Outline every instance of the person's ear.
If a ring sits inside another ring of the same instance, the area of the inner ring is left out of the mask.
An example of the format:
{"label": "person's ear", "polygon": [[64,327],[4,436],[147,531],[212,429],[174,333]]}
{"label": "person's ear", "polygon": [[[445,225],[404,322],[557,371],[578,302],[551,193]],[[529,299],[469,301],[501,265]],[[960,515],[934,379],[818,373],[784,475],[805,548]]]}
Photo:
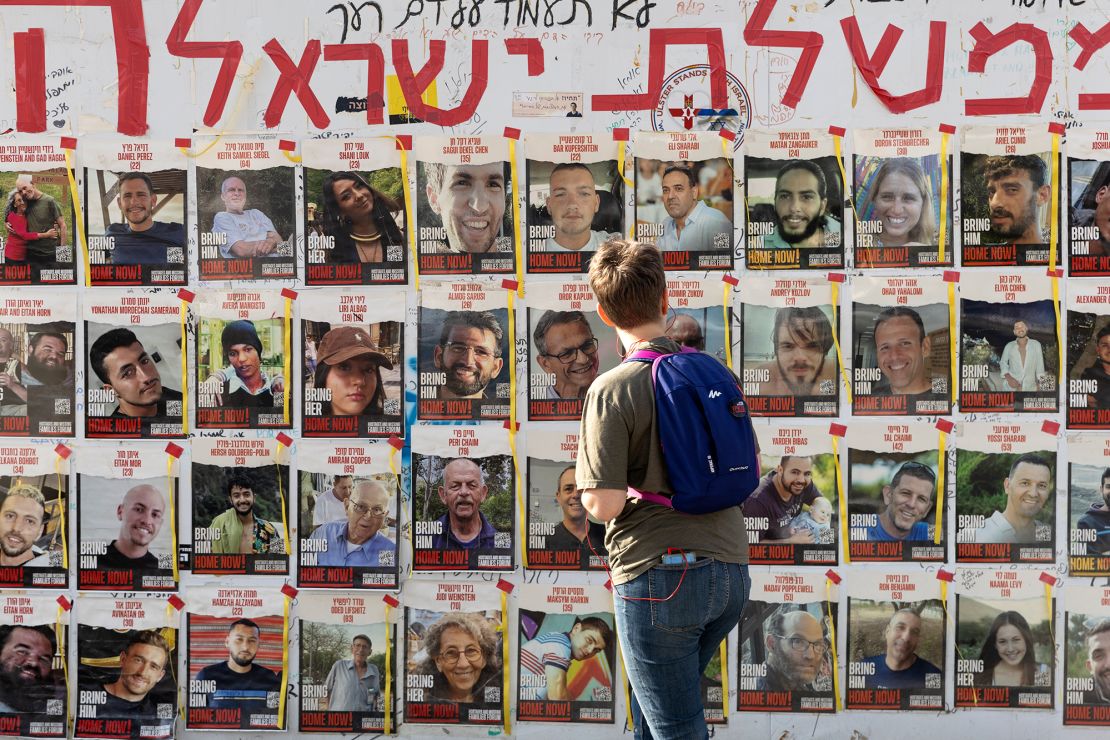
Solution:
{"label": "person's ear", "polygon": [[892,488],[888,485],[884,485],[882,488],[882,495],[883,501],[885,505],[889,505],[891,501]]}

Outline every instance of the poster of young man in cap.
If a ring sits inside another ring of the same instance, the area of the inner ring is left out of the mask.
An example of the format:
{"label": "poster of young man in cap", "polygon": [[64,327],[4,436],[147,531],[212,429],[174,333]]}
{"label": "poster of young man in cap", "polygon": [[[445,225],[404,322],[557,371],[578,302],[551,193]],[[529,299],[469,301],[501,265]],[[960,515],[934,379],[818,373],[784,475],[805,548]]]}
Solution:
{"label": "poster of young man in cap", "polygon": [[57,452],[54,444],[13,440],[0,444],[0,536],[0,587],[9,589],[32,588],[65,589],[68,585],[69,563],[66,557],[67,519],[63,513],[70,504],[70,464],[69,447],[63,448],[64,456]]}
{"label": "poster of young man in cap", "polygon": [[55,290],[46,292],[5,289],[0,305],[0,437],[73,437],[76,433],[75,421],[76,379],[74,360],[76,352],[76,298],[75,293]]}
{"label": "poster of young man in cap", "polygon": [[394,448],[384,441],[335,442],[319,440],[304,440],[298,443],[298,585],[302,587],[355,589],[396,588],[398,584],[398,544],[400,535],[398,478],[390,469],[389,457]]}
{"label": "poster of young man in cap", "polygon": [[291,389],[291,357],[286,356],[285,341],[291,328],[285,318],[284,300],[278,292],[201,292],[192,305],[196,318],[196,420],[198,428],[227,429],[253,429],[292,428],[293,408],[285,394]]}
{"label": "poster of young man in cap", "polygon": [[185,374],[182,360],[187,344],[187,332],[179,321],[180,301],[171,291],[103,290],[88,291],[83,298],[86,358],[85,363],[85,436],[89,438],[153,438],[182,436],[185,411]]}
{"label": "poster of young man in cap", "polygon": [[404,353],[404,294],[385,297],[354,289],[340,291],[305,291],[299,300],[303,362],[302,367],[302,430],[305,437],[345,437],[360,438],[404,436],[402,372]]}
{"label": "poster of young man in cap", "polygon": [[64,738],[66,733],[68,701],[65,668],[68,657],[66,650],[70,613],[64,610],[59,613],[57,594],[12,593],[0,595],[0,711],[0,732],[6,735]]}
{"label": "poster of young man in cap", "polygon": [[[175,569],[177,534],[171,524],[173,507],[179,499],[181,460],[168,454],[165,443],[122,442],[114,444],[85,442],[80,445],[76,458],[78,490],[77,530],[79,551],[78,571],[78,589],[109,591],[176,591]],[[167,460],[172,460],[173,477],[167,477]]]}

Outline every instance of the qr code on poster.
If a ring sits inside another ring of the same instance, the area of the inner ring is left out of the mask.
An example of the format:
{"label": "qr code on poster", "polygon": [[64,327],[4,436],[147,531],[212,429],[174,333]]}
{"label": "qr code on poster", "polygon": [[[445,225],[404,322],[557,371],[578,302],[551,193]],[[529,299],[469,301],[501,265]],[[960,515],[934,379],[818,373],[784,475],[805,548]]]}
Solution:
{"label": "qr code on poster", "polygon": [[821,381],[819,385],[819,395],[833,395],[835,392],[835,381],[827,379]]}
{"label": "qr code on poster", "polygon": [[942,688],[942,674],[938,673],[927,673],[925,676],[925,689],[938,689]]}
{"label": "qr code on poster", "polygon": [[596,687],[593,692],[593,700],[596,701],[607,702],[612,701],[612,691],[610,687]]}
{"label": "qr code on poster", "polygon": [[713,249],[729,249],[732,235],[730,232],[718,232],[713,235]]}
{"label": "qr code on poster", "polygon": [[383,566],[394,566],[394,552],[390,551],[379,551],[379,564]]}
{"label": "qr code on poster", "polygon": [[401,413],[400,404],[400,399],[385,399],[383,410],[385,415],[398,415]]}
{"label": "qr code on poster", "polygon": [[46,705],[46,715],[60,715],[63,713],[64,703],[62,699],[48,699]]}
{"label": "qr code on poster", "polygon": [[63,566],[63,553],[60,551],[50,551],[48,554],[48,563],[51,568],[59,568]]}
{"label": "qr code on poster", "polygon": [[494,547],[497,549],[511,548],[512,544],[511,533],[502,532],[495,533]]}
{"label": "qr code on poster", "polygon": [[1056,377],[1052,374],[1045,374],[1037,376],[1037,385],[1038,391],[1047,392],[1052,392],[1056,390]]}
{"label": "qr code on poster", "polygon": [[941,393],[947,393],[947,378],[943,377],[933,377],[931,380],[931,392],[940,394]]}
{"label": "qr code on poster", "polygon": [[71,399],[65,398],[56,398],[54,405],[54,415],[67,415],[71,413]]}
{"label": "qr code on poster", "polygon": [[157,706],[157,719],[164,720],[172,719],[174,715],[173,705],[169,703],[159,703]]}
{"label": "qr code on poster", "polygon": [[182,401],[167,401],[166,405],[167,417],[182,416]]}
{"label": "qr code on poster", "polygon": [[55,246],[55,261],[59,263],[67,263],[73,261],[73,249],[71,245],[68,246],[64,245]]}
{"label": "qr code on poster", "polygon": [[723,701],[723,696],[722,687],[711,686],[707,688],[706,697],[707,702],[716,702],[718,703]]}
{"label": "qr code on poster", "polygon": [[184,262],[184,251],[182,247],[167,247],[167,263],[174,264],[179,264]]}
{"label": "qr code on poster", "polygon": [[399,245],[390,245],[386,247],[386,261],[393,262],[401,261],[403,258],[403,247]]}

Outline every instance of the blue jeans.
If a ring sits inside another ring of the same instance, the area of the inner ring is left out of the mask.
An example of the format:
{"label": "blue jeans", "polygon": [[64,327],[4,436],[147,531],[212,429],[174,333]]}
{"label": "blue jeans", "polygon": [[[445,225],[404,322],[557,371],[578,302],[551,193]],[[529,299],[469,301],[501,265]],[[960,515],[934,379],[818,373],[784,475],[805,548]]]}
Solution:
{"label": "blue jeans", "polygon": [[676,590],[685,566],[657,566],[629,582],[615,587],[614,603],[616,623],[626,671],[632,687],[632,711],[636,740],[700,740],[709,737],[700,692],[700,677],[722,642],[738,622],[751,589],[747,566],[721,562],[710,559],[700,559],[688,567],[678,592],[668,601],[627,600],[632,599],[664,599]]}

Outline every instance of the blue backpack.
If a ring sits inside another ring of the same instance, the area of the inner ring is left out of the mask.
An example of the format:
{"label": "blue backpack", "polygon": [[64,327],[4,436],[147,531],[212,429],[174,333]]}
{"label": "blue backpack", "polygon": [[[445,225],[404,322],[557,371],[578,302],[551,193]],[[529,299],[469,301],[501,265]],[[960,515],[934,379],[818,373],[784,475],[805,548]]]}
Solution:
{"label": "blue backpack", "polygon": [[661,444],[669,480],[674,493],[670,496],[630,489],[633,495],[687,514],[705,514],[740,505],[754,490],[759,482],[760,468],[754,430],[743,395],[733,375],[715,357],[684,346],[680,353],[666,354],[651,350],[635,351],[624,360],[651,363],[655,405]]}

